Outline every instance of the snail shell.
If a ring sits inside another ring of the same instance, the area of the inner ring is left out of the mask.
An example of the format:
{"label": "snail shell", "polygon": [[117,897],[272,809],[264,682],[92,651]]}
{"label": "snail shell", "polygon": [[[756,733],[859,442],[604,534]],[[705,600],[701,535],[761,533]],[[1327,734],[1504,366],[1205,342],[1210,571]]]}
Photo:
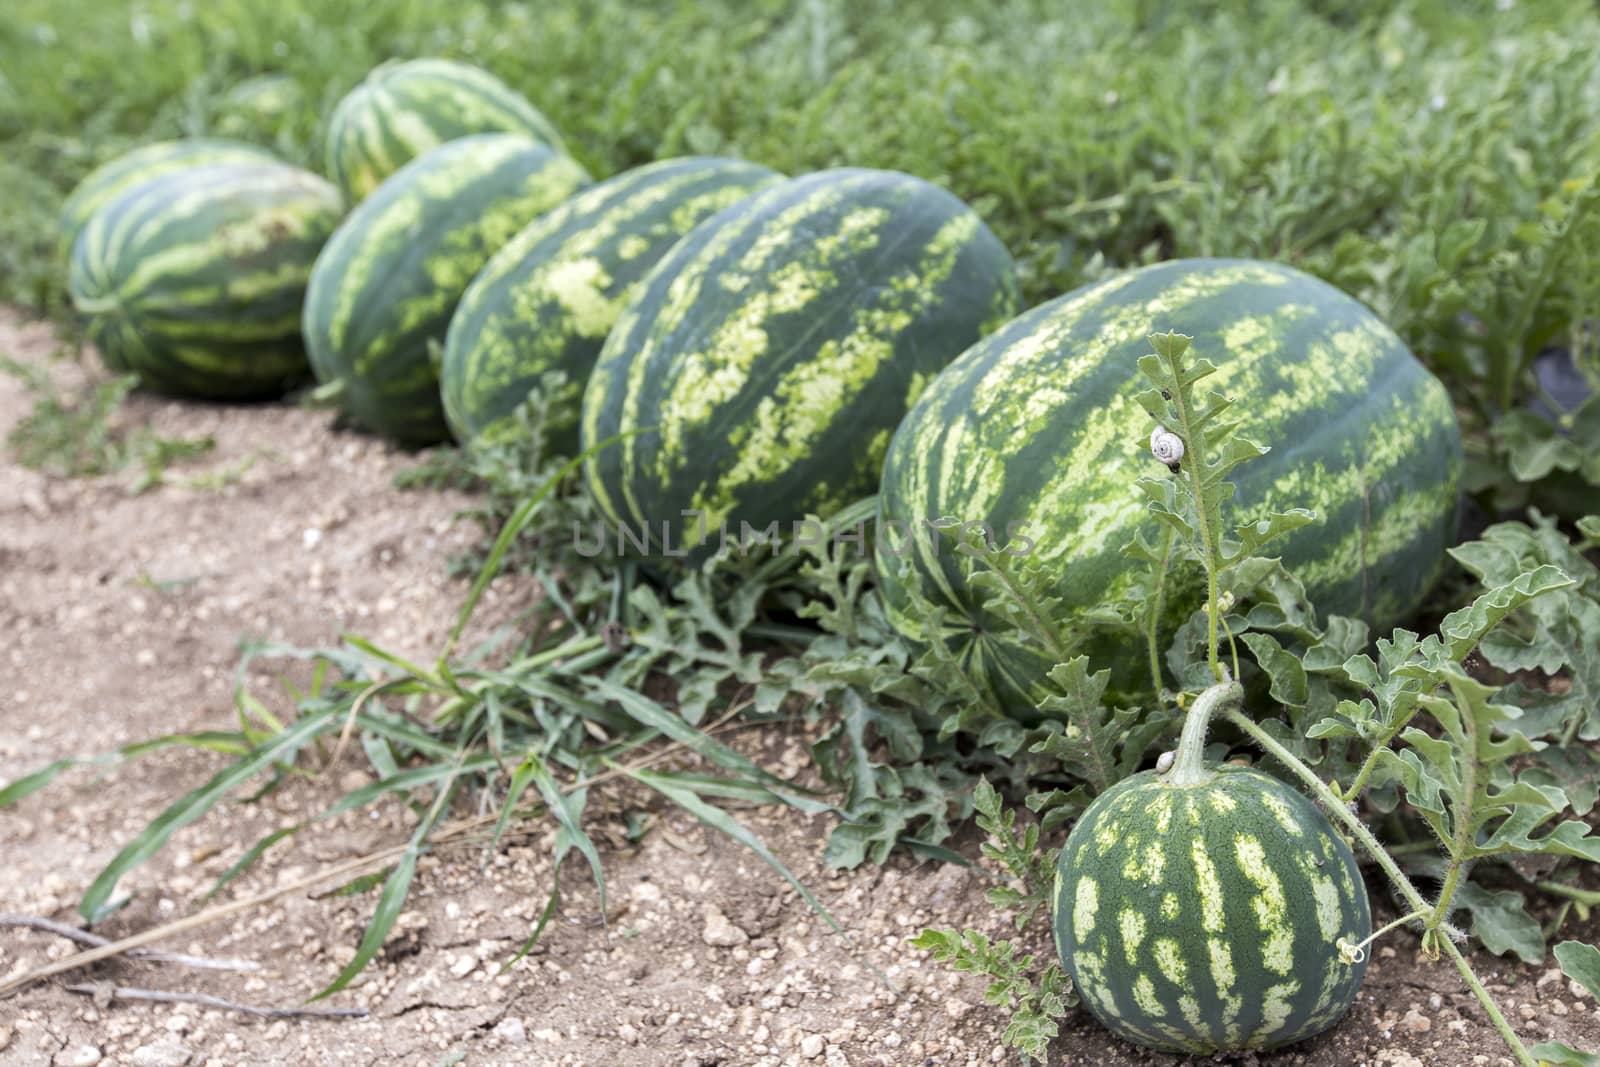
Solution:
{"label": "snail shell", "polygon": [[1177,468],[1185,452],[1185,447],[1182,437],[1158,425],[1152,432],[1150,439],[1150,447],[1154,457],[1171,468]]}

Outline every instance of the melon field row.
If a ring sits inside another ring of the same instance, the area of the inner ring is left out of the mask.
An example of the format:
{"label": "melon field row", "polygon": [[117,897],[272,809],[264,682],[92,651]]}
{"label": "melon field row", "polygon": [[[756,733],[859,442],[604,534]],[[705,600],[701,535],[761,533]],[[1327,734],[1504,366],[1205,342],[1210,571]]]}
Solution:
{"label": "melon field row", "polygon": [[[1041,1057],[1072,1000],[1123,1039],[1177,1054],[1279,1049],[1328,1030],[1356,999],[1372,941],[1404,925],[1433,958],[1449,956],[1520,1065],[1594,1063],[1558,1041],[1529,1049],[1473,972],[1465,941],[1540,963],[1570,912],[1541,927],[1524,905],[1539,893],[1572,901],[1585,922],[1600,848],[1590,826],[1600,768],[1591,624],[1600,624],[1593,337],[1600,299],[1600,82],[1580,54],[1600,33],[1593,11],[1506,8],[1471,18],[1442,5],[1367,12],[1287,4],[1175,14],[1113,4],[1070,27],[1025,4],[914,19],[896,43],[889,8],[759,3],[694,75],[740,66],[743,87],[704,85],[673,115],[652,112],[644,85],[674,93],[688,68],[650,67],[605,104],[557,79],[539,93],[494,44],[483,59],[389,59],[312,104],[289,73],[220,94],[262,122],[186,124],[187,137],[146,136],[81,179],[58,210],[39,307],[64,280],[69,313],[108,369],[158,393],[205,403],[289,399],[338,407],[342,423],[481,478],[492,537],[438,664],[424,668],[364,641],[300,654],[340,681],[249,728],[227,787],[181,799],[107,867],[79,908],[93,922],[108,912],[118,879],[249,776],[355,730],[381,781],[338,805],[433,797],[355,957],[324,992],[341,990],[379,951],[423,849],[463,782],[484,783],[507,819],[530,786],[561,825],[556,864],[576,842],[605,896],[599,857],[563,798],[593,777],[625,775],[761,854],[829,922],[828,912],[719,803],[748,799],[837,816],[827,858],[847,866],[906,848],[943,857],[954,828],[975,811],[1009,883],[990,898],[1050,927],[1057,952],[1047,962],[970,931],[927,931],[918,945],[1009,990],[1007,1044]],[[540,607],[493,671],[455,647],[486,587],[509,565],[538,576]],[[783,781],[715,739],[709,711],[814,729],[817,781]],[[617,34],[704,32],[704,9],[646,10]],[[1600,989],[1600,952],[1569,939],[1556,952],[1573,980]],[[627,767],[621,757],[660,743],[712,773]],[[556,40],[588,39],[576,13],[512,9]],[[1010,81],[1070,51],[1102,76]],[[0,789],[0,806],[40,788],[64,763]],[[1378,885],[1398,917],[1373,930]],[[597,554],[567,538],[584,525],[599,531]],[[921,72],[943,111],[908,87]]]}

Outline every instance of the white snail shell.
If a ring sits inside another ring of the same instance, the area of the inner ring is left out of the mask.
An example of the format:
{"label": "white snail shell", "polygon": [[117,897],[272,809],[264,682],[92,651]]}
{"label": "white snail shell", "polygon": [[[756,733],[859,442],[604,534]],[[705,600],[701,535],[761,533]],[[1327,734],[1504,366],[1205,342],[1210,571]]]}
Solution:
{"label": "white snail shell", "polygon": [[1170,466],[1177,464],[1183,457],[1185,450],[1184,442],[1180,436],[1159,425],[1152,432],[1150,439],[1150,448],[1155,457],[1161,462]]}
{"label": "white snail shell", "polygon": [[1164,774],[1170,770],[1175,760],[1175,752],[1171,751],[1167,751],[1160,754],[1157,760],[1155,767],[1157,774]]}

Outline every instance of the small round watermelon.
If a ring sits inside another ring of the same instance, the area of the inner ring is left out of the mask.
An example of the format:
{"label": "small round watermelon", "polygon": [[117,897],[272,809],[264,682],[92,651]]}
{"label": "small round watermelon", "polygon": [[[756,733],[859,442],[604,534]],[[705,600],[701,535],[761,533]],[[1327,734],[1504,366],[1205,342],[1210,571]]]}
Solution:
{"label": "small round watermelon", "polygon": [[586,449],[617,434],[632,434],[586,461],[586,481],[602,512],[620,528],[650,531],[652,554],[700,560],[728,541],[742,545],[771,529],[785,540],[808,512],[823,517],[873,492],[890,435],[909,406],[945,364],[1017,308],[1017,287],[1012,257],[979,217],[951,193],[904,173],[839,168],[781,182],[713,216],[692,230],[653,270],[608,337],[584,394],[581,439]]}
{"label": "small round watermelon", "polygon": [[1307,1038],[1334,1024],[1351,1005],[1364,977],[1365,964],[1342,959],[1338,943],[1358,944],[1372,933],[1368,897],[1352,853],[1323,814],[1303,795],[1276,778],[1248,767],[1211,765],[1204,783],[1186,787],[1167,785],[1155,771],[1132,775],[1099,796],[1076,824],[1060,856],[1054,899],[1054,926],[1059,954],[1085,1007],[1108,1029],[1137,1044],[1172,1052],[1210,1055],[1220,1051],[1275,1048]]}
{"label": "small round watermelon", "polygon": [[548,373],[565,375],[564,395],[550,399],[547,429],[549,447],[564,454],[576,453],[581,392],[609,331],[645,275],[682,236],[705,218],[782,178],[768,168],[732,159],[688,158],[662,161],[632,170],[587,189],[529,225],[494,256],[469,286],[450,324],[441,371],[442,400],[455,438],[463,442],[506,433],[513,423],[509,417]]}
{"label": "small round watermelon", "polygon": [[341,382],[344,408],[364,427],[407,445],[427,445],[447,438],[435,362],[460,296],[491,256],[525,226],[590,182],[578,163],[544,145],[517,134],[484,134],[450,141],[406,164],[348,216],[316,261],[307,293],[303,326],[313,369],[322,383]]}
{"label": "small round watermelon", "polygon": [[136,372],[144,386],[174,395],[214,399],[245,399],[275,396],[310,376],[299,327],[302,305],[314,261],[343,215],[339,190],[316,175],[283,163],[258,162],[193,166],[138,184],[93,212],[71,250],[69,289],[76,308],[86,317],[88,335],[112,369]]}
{"label": "small round watermelon", "polygon": [[355,203],[361,201],[407,162],[446,142],[469,135],[498,132],[522,134],[559,152],[565,150],[555,127],[524,97],[495,76],[469,63],[428,58],[406,61],[390,61],[377,67],[335,107],[326,136],[325,151],[327,171]]}
{"label": "small round watermelon", "polygon": [[1075,824],[1058,858],[1052,908],[1057,951],[1085,1007],[1106,1027],[1129,1041],[1159,1050],[1204,1055],[1227,1051],[1273,1049],[1305,1039],[1331,1026],[1350,1007],[1365,975],[1365,954],[1357,948],[1372,935],[1369,899],[1353,855],[1328,818],[1309,799],[1277,778],[1241,765],[1204,763],[1206,732],[1213,709],[1243,696],[1236,683],[1225,682],[1203,693],[1191,706],[1178,747],[1153,770],[1130,776],[1099,795]]}

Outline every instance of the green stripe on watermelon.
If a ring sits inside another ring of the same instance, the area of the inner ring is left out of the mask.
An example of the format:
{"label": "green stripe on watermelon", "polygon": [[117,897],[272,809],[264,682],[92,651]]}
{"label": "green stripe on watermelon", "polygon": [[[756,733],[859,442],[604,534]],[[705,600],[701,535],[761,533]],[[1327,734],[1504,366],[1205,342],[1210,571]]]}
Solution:
{"label": "green stripe on watermelon", "polygon": [[313,269],[305,307],[304,332],[314,371],[322,382],[343,381],[343,404],[362,426],[406,444],[429,444],[448,436],[431,351],[441,344],[461,294],[489,257],[527,224],[590,182],[577,163],[544,145],[516,134],[485,134],[451,141],[407,164],[358,207],[337,230]]}
{"label": "green stripe on watermelon", "polygon": [[1277,779],[1247,767],[1210,765],[1205,782],[1173,785],[1153,772],[1137,773],[1095,799],[1075,826],[1059,857],[1053,909],[1057,949],[1085,1007],[1115,1034],[1150,1048],[1206,1055],[1223,1050],[1276,1048],[1308,1037],[1331,1026],[1350,1006],[1364,976],[1365,963],[1344,963],[1337,943],[1358,944],[1372,933],[1368,898],[1352,853],[1323,814],[1301,794]]}
{"label": "green stripe on watermelon", "polygon": [[411,160],[448,141],[476,134],[503,132],[521,134],[561,152],[565,149],[556,128],[527,99],[490,73],[469,64],[438,58],[383,63],[339,102],[331,119],[324,144],[328,171],[355,203],[370,194],[380,183]]}
{"label": "green stripe on watermelon", "polygon": [[115,158],[93,171],[83,179],[64,203],[59,216],[59,226],[63,247],[69,250],[84,226],[95,211],[138,185],[180,170],[207,165],[231,163],[252,164],[280,162],[274,154],[264,148],[236,141],[217,139],[193,138],[147,144]]}
{"label": "green stripe on watermelon", "polygon": [[341,219],[342,201],[336,187],[309,172],[275,162],[194,166],[139,184],[92,214],[72,250],[69,286],[75,305],[87,318],[87,333],[111,368],[136,372],[145,386],[167,393],[213,399],[243,399],[277,395],[309,374],[299,327],[302,305],[313,262]]}
{"label": "green stripe on watermelon", "polygon": [[[884,465],[880,518],[912,524],[943,517],[986,523],[1002,536],[1012,522],[1034,543],[1029,556],[1059,573],[1056,589],[1069,610],[1084,609],[1123,590],[1134,566],[1119,551],[1138,528],[1154,529],[1135,481],[1153,462],[1142,442],[1149,420],[1133,398],[1146,386],[1136,365],[1151,333],[1172,329],[1195,336],[1193,352],[1217,363],[1216,387],[1235,397],[1243,434],[1273,451],[1239,470],[1237,498],[1246,517],[1297,506],[1315,509],[1319,520],[1276,544],[1320,610],[1363,618],[1381,631],[1411,612],[1440,571],[1455,530],[1463,446],[1446,390],[1369,310],[1334,288],[1286,266],[1239,260],[1182,260],[1151,266],[1075,291],[1026,313],[963,355],[932,384],[898,430]],[[892,618],[909,637],[922,637],[908,611],[907,581],[951,613],[945,636],[954,651],[1019,714],[1026,716],[1039,696],[1036,682],[1050,666],[998,620],[987,618],[963,578],[949,538],[917,537],[880,542],[879,570]]]}
{"label": "green stripe on watermelon", "polygon": [[689,158],[663,161],[629,171],[582,192],[527,227],[493,257],[468,288],[450,324],[441,372],[441,391],[446,416],[458,441],[506,431],[510,415],[548,373],[565,375],[567,394],[550,400],[549,444],[564,455],[577,452],[580,394],[609,331],[647,273],[679,239],[701,221],[782,178],[769,168],[731,159]]}
{"label": "green stripe on watermelon", "polygon": [[[701,558],[717,547],[719,528],[738,539],[743,523],[759,529],[800,520],[809,512],[823,516],[872,491],[889,436],[905,410],[944,364],[1015,309],[1017,292],[1012,259],[979,217],[950,193],[906,174],[843,168],[788,180],[702,222],[661,261],[611,332],[586,389],[581,430],[584,447],[619,433],[645,429],[586,462],[586,481],[604,513],[616,523],[651,529],[658,543],[662,522],[674,524],[673,544]],[[693,510],[703,519],[685,521],[680,513]]]}

